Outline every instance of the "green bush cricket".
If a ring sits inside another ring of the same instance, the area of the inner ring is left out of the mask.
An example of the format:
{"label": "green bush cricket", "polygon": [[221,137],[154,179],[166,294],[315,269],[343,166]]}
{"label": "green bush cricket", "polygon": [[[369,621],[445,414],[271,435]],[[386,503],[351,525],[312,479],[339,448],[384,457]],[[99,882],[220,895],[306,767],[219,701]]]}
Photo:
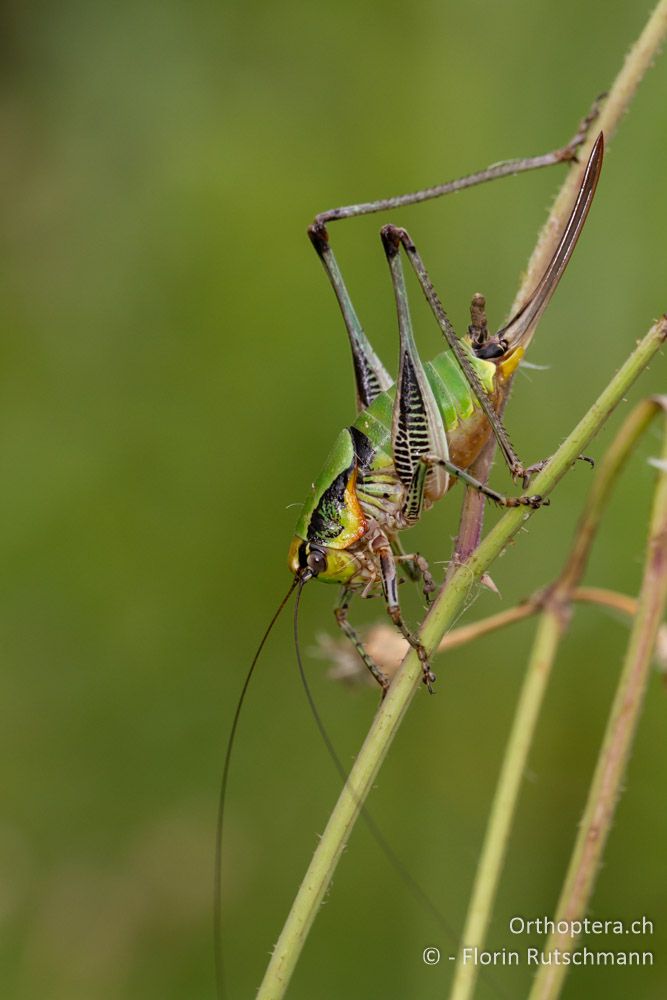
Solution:
{"label": "green bush cricket", "polygon": [[[586,219],[600,175],[604,148],[602,132],[596,138],[574,204],[553,256],[527,302],[495,335],[488,333],[483,296],[473,296],[470,325],[465,338],[457,338],[413,241],[405,230],[388,224],[380,231],[396,301],[400,342],[399,371],[396,386],[376,355],[358,319],[330,244],[326,225],[340,219],[400,208],[506,176],[574,159],[597,112],[597,101],[571,141],[558,150],[539,156],[503,162],[466,177],[411,194],[339,208],[319,214],[307,231],[333,287],[344,319],[352,351],[358,412],[355,422],[341,431],[300,515],[287,559],[294,579],[264,633],[248,671],[235,710],[225,756],[220,794],[216,845],[215,938],[218,996],[225,995],[221,940],[221,877],[224,810],[233,745],[243,704],[256,665],[271,630],[296,589],[295,632],[299,598],[304,584],[314,578],[342,586],[335,619],[385,694],[390,680],[370,657],[346,617],[351,596],[383,595],[389,616],[405,638],[419,652],[425,683],[430,692],[435,679],[422,646],[402,620],[398,598],[399,568],[412,580],[421,581],[427,603],[435,587],[426,561],[419,553],[404,554],[398,533],[414,524],[459,479],[499,505],[538,507],[549,502],[538,495],[505,496],[473,478],[468,470],[494,434],[512,476],[526,488],[532,474],[546,463],[523,467],[499,418],[512,378],[568,263]],[[407,256],[448,346],[432,362],[422,363],[414,342],[400,252]],[[362,814],[392,865],[439,917],[431,902],[411,879],[364,809]],[[307,689],[314,715],[343,782],[347,777],[328,738]]]}
{"label": "green bush cricket", "polygon": [[[493,336],[488,332],[482,295],[473,296],[468,334],[458,340],[414,243],[406,231],[388,224],[381,233],[395,295],[400,339],[399,373],[395,386],[363,332],[331,248],[325,224],[329,220],[381,210],[386,202],[324,212],[309,229],[309,235],[325,267],[344,316],[354,361],[358,415],[354,423],[341,431],[301,513],[289,554],[289,565],[300,587],[313,578],[343,586],[335,618],[385,693],[390,681],[368,654],[346,617],[352,594],[366,597],[382,593],[390,618],[422,659],[425,683],[431,691],[434,679],[423,647],[403,621],[398,596],[398,563],[412,580],[422,580],[426,601],[435,588],[425,560],[419,554],[404,554],[398,533],[414,524],[459,478],[501,506],[539,506],[545,502],[539,495],[504,496],[473,478],[468,471],[493,432],[513,478],[521,481],[525,490],[532,474],[546,463],[524,468],[514,450],[499,415],[509,382],[565,269],[584,224],[600,175],[604,146],[602,132],[593,146],[577,197],[555,253],[527,303]],[[424,365],[415,346],[400,253],[404,249],[449,348]],[[515,172],[531,160],[498,165],[506,172]],[[575,144],[551,156],[572,157]],[[485,173],[475,176],[475,183],[490,179]],[[423,200],[418,194],[401,199]]]}

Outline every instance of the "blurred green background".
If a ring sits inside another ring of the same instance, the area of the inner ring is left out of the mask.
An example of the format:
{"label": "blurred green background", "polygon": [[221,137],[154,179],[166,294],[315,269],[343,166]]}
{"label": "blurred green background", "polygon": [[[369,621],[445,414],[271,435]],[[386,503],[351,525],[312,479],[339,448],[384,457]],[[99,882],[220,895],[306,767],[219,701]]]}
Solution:
{"label": "blurred green background", "polygon": [[[63,3],[2,6],[0,427],[2,558],[0,995],[17,999],[212,998],[212,864],[216,802],[223,748],[244,670],[289,579],[284,561],[297,510],[336,433],[354,414],[351,362],[336,304],[303,230],[318,209],[425,186],[509,157],[540,152],[566,141],[594,96],[608,86],[649,11],[648,2],[365,3]],[[550,368],[519,377],[507,415],[520,455],[532,461],[552,451],[665,306],[667,60],[649,74],[608,155],[594,209],[571,268],[542,325],[529,359]],[[437,698],[418,697],[378,780],[371,810],[395,848],[459,932],[533,627],[529,624],[461,651],[440,666]],[[299,689],[287,615],[269,642],[242,722],[230,790],[225,917],[231,998],[251,997],[339,786]],[[627,634],[624,624],[589,609],[577,614],[551,686],[522,796],[489,944],[509,947],[508,917],[549,915],[555,905],[608,711]],[[455,946],[414,902],[361,826],[350,842],[293,982],[291,998],[444,998],[452,963],[424,967],[422,948]],[[595,918],[651,917],[656,933],[638,944],[657,953],[652,970],[582,969],[568,977],[566,998],[655,998],[667,996],[665,688],[653,679],[592,909]],[[391,217],[411,228],[459,331],[474,290],[487,294],[491,323],[501,323],[560,175],[556,170],[500,183]],[[555,575],[592,476],[585,465],[575,470],[492,572],[503,598],[477,594],[473,617],[510,605]],[[658,431],[640,447],[614,501],[586,580],[632,593],[638,588],[652,479],[646,459],[659,449]],[[376,691],[334,685],[311,652],[317,633],[331,628],[334,590],[313,585],[304,595],[301,630],[315,696],[343,760],[351,762],[377,704]],[[388,363],[398,353],[389,282],[377,235],[380,218],[333,227],[336,248],[367,330]],[[460,500],[457,492],[413,531],[412,540],[436,565],[448,559]],[[479,997],[524,997],[531,973],[524,967],[498,970],[479,985]],[[439,334],[413,295],[424,355],[440,351]],[[664,390],[664,358],[659,358],[631,397]],[[356,608],[356,621],[373,621],[382,611],[374,601]],[[590,449],[600,456],[620,413]],[[508,478],[498,465],[493,480],[507,490]]]}

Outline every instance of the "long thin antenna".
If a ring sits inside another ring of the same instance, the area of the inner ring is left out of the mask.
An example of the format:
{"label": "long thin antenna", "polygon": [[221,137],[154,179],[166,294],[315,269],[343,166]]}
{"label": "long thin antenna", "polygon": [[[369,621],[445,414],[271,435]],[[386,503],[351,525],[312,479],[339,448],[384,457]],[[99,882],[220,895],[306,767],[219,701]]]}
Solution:
{"label": "long thin antenna", "polygon": [[235,710],[225,752],[219,795],[217,816],[214,873],[214,951],[217,993],[219,1000],[223,1000],[225,995],[224,980],[224,968],[222,942],[222,857],[225,809],[228,780],[233,748],[243,704],[258,660],[271,631],[298,583],[298,577],[295,577],[287,593],[280,603],[261,639],[245,678]]}
{"label": "long thin antenna", "polygon": [[298,629],[298,617],[302,588],[298,588],[294,610],[294,636],[297,664],[304,691],[317,727],[331,759],[343,783],[356,801],[358,809],[373,837],[391,865],[396,871],[416,899],[429,910],[453,941],[457,941],[456,933],[432,900],[409,872],[386,839],[370,813],[356,795],[349,783],[349,776],[338,755],[328,734],[314,700],[305,672],[300,652]]}

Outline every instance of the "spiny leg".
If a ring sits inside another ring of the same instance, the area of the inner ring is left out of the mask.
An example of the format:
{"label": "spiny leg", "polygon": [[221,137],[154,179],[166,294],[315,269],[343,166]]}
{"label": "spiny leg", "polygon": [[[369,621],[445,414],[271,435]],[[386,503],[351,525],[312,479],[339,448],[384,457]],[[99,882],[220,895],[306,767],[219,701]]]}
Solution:
{"label": "spiny leg", "polygon": [[393,381],[374,351],[362,327],[351,300],[339,267],[328,240],[328,235],[324,226],[312,225],[308,230],[308,234],[322,262],[334,291],[342,313],[351,346],[355,376],[357,404],[357,410],[361,411],[368,407],[379,394],[391,387]]}
{"label": "spiny leg", "polygon": [[566,145],[556,150],[535,157],[519,158],[496,163],[481,171],[438,185],[418,191],[384,199],[336,208],[318,214],[314,221],[314,227],[322,227],[333,221],[391,210],[433,199],[493,180],[560,163],[576,161],[578,148],[584,143],[590,126],[597,116],[605,94],[596,99],[587,115],[582,119],[575,134]]}
{"label": "spiny leg", "polygon": [[433,601],[433,594],[437,588],[430,570],[429,564],[425,557],[418,553],[412,553],[396,558],[405,560],[411,567],[413,579],[422,581],[422,593],[427,606],[430,606]]}
{"label": "spiny leg", "polygon": [[405,553],[399,535],[389,536],[390,545],[396,561],[401,563],[405,568],[407,575],[412,582],[422,581],[422,592],[427,605],[432,603],[432,595],[437,589],[427,560],[420,553]]}
{"label": "spiny leg", "polygon": [[388,224],[381,231],[384,247],[393,246],[397,254],[399,245],[403,246],[420,283],[433,313],[449,346],[457,359],[460,367],[492,427],[511,473],[516,475],[516,471],[524,469],[512,445],[506,430],[494,409],[485,391],[465,349],[455,332],[413,241],[405,229]]}
{"label": "spiny leg", "polygon": [[550,505],[549,499],[537,494],[531,496],[525,495],[517,497],[507,496],[494,490],[475,478],[466,471],[458,467],[449,460],[443,460],[433,456],[423,455],[421,459],[424,465],[429,466],[435,465],[444,467],[448,473],[463,482],[500,506],[510,508],[525,506],[535,509]]}
{"label": "spiny leg", "polygon": [[[401,369],[397,385],[392,436],[392,442],[396,471],[406,487],[406,498],[401,511],[408,522],[417,520],[422,510],[429,470],[438,467],[459,478],[500,505],[510,507],[525,505],[536,509],[544,502],[540,496],[507,497],[486,486],[450,461],[442,417],[433,397],[414,343],[403,272],[398,254],[400,243],[410,239],[403,231],[387,225],[382,231],[383,243],[389,264],[396,298],[401,340]],[[478,382],[480,401],[488,404],[490,418],[499,420],[443,310],[442,314],[452,335],[452,345],[461,360],[461,365]],[[474,303],[473,321],[483,330],[485,322],[483,297],[479,296]],[[434,453],[429,446],[430,441],[441,442],[438,451]],[[434,489],[444,492],[448,477]]]}
{"label": "spiny leg", "polygon": [[[603,153],[603,138],[601,132],[591,153],[575,203],[556,250],[543,275],[527,302],[516,315],[498,334],[485,340],[475,351],[478,357],[500,361],[511,351],[524,344],[552,296],[570,258],[588,213],[600,173]],[[521,462],[512,445],[506,430],[483,387],[444,309],[416,246],[405,229],[389,225],[383,228],[382,235],[384,245],[403,246],[438,324],[490,423],[513,478],[521,479],[525,488],[530,478],[529,471]]]}
{"label": "spiny leg", "polygon": [[412,553],[411,558],[419,572],[422,582],[422,592],[428,607],[433,601],[433,593],[437,590],[432,574],[431,575],[429,564],[425,557],[418,553]]}
{"label": "spiny leg", "polygon": [[383,699],[389,688],[390,680],[369,655],[355,629],[350,625],[347,615],[352,594],[351,590],[344,588],[341,593],[339,600],[334,610],[336,621],[338,625],[354,646],[358,654],[369,671],[382,689]]}
{"label": "spiny leg", "polygon": [[421,576],[420,570],[413,561],[413,554],[406,553],[403,547],[399,535],[389,536],[391,548],[396,560],[404,564],[407,575],[412,582],[417,582]]}
{"label": "spiny leg", "polygon": [[433,693],[433,684],[436,679],[435,673],[431,672],[427,651],[420,641],[409,629],[402,619],[400,604],[398,598],[398,584],[395,561],[388,539],[381,537],[374,549],[379,558],[382,582],[387,611],[395,625],[407,641],[417,653],[422,665],[423,681],[430,693]]}

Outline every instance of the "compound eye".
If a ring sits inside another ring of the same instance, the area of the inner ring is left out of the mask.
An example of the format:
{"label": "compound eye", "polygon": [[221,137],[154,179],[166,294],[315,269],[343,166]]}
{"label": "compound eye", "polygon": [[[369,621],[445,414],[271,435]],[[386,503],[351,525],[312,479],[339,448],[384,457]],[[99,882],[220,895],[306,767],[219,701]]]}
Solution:
{"label": "compound eye", "polygon": [[327,561],[325,553],[322,550],[312,547],[307,560],[309,568],[315,576],[326,571],[327,565]]}

